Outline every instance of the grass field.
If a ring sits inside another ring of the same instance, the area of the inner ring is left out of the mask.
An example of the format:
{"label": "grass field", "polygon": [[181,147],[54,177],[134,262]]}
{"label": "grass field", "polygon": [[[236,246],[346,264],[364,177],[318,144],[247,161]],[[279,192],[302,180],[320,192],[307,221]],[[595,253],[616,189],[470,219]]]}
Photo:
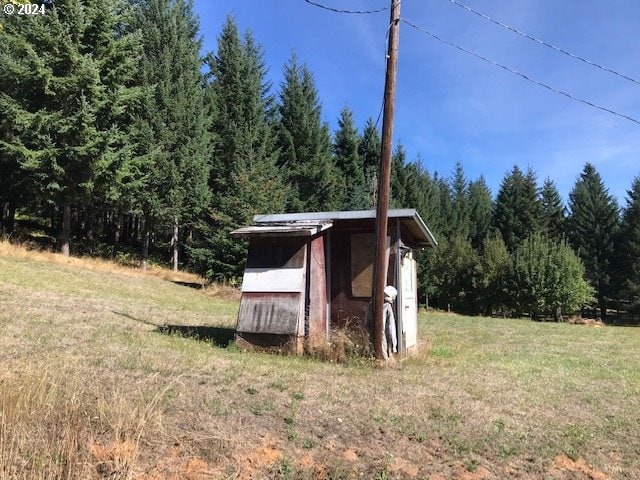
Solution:
{"label": "grass field", "polygon": [[171,281],[171,273],[150,275],[52,257],[42,258],[3,244],[0,255],[0,478],[239,479],[249,478],[318,479],[366,478],[493,479],[640,479],[640,328],[582,326],[429,313],[420,315],[421,354],[398,365],[383,368],[365,360],[338,364],[294,357],[240,352],[232,344],[225,348],[192,336],[161,333],[163,325],[232,328],[238,304],[232,293],[190,288]]}

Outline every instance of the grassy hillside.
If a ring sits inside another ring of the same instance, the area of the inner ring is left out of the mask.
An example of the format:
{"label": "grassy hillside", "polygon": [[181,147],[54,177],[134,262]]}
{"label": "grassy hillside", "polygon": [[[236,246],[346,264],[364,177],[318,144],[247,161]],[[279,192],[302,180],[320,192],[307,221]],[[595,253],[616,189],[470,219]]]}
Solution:
{"label": "grassy hillside", "polygon": [[[239,352],[232,346],[215,346],[208,337],[222,338],[234,321],[238,302],[229,293],[217,294],[171,282],[171,274],[145,275],[119,268],[51,257],[39,257],[3,245],[0,254],[0,478],[192,478],[294,478],[567,479],[640,478],[640,347],[640,328],[596,327],[430,314],[420,317],[421,355],[386,369],[358,360],[342,365],[301,358]],[[188,334],[167,334],[162,325],[192,326],[204,340]],[[181,283],[198,284],[193,279],[181,278]]]}

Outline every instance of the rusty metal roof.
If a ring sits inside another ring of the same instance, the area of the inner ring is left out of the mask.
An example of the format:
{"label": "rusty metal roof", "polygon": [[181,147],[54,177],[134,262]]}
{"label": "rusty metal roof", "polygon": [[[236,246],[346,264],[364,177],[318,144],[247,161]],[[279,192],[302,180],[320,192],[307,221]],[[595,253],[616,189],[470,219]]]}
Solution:
{"label": "rusty metal roof", "polygon": [[[313,212],[277,214],[255,215],[253,219],[257,226],[244,228],[256,228],[280,225],[285,225],[291,228],[304,225],[313,222],[323,222],[328,223],[336,221],[372,219],[376,218],[376,210],[361,210],[355,211]],[[390,209],[388,212],[388,218],[392,218],[399,219],[404,226],[408,229],[415,238],[417,247],[433,247],[437,246],[437,242],[434,236],[415,209]],[[231,233],[237,232],[244,229],[239,229]]]}

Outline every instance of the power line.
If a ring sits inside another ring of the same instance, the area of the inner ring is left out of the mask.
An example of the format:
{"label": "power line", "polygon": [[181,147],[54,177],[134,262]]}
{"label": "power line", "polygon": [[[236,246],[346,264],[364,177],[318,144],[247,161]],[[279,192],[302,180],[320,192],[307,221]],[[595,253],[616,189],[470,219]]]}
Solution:
{"label": "power line", "polygon": [[[388,7],[380,8],[382,9],[363,11],[357,10],[346,10],[338,9],[321,4],[311,0],[303,0],[307,3],[316,7],[336,13],[359,14],[367,14],[380,13],[388,10]],[[384,107],[384,97],[376,120],[375,125],[377,127],[383,111]],[[391,28],[392,22],[387,29],[386,36],[385,45],[388,41],[389,31]],[[393,3],[392,8],[400,4],[402,0],[398,0]],[[385,55],[387,54],[385,46]]]}
{"label": "power line", "polygon": [[486,20],[502,27],[530,40],[534,41],[544,46],[566,55],[572,58],[627,80],[640,85],[640,81],[607,67],[591,61],[585,58],[553,45],[543,40],[530,35],[499,21],[492,18],[483,13],[476,10],[455,0],[448,0],[452,3]]}
{"label": "power line", "polygon": [[532,78],[527,75],[510,68],[472,51],[466,49],[454,43],[444,39],[417,25],[403,18],[402,17],[401,21],[416,30],[446,44],[500,68],[519,76],[524,79],[558,94],[562,95],[573,100],[606,112],[628,120],[640,125],[640,121],[632,117],[598,105],[583,99],[574,96],[566,92],[557,89],[542,82]]}
{"label": "power line", "polygon": [[383,12],[389,9],[387,7],[375,10],[346,10],[338,9],[331,7],[315,2],[311,0],[303,0],[308,4],[333,12],[337,13],[354,14],[370,14]]}

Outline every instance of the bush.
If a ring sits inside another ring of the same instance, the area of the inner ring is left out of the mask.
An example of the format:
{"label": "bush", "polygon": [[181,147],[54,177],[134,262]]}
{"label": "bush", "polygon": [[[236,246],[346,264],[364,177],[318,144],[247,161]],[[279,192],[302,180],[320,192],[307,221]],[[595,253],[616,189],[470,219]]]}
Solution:
{"label": "bush", "polygon": [[558,321],[562,319],[562,312],[572,312],[593,299],[594,291],[584,278],[584,267],[581,261],[565,241],[554,241],[543,235],[537,233],[528,237],[515,251],[510,277],[511,300],[517,313],[528,313],[534,318],[544,315],[551,315]]}

